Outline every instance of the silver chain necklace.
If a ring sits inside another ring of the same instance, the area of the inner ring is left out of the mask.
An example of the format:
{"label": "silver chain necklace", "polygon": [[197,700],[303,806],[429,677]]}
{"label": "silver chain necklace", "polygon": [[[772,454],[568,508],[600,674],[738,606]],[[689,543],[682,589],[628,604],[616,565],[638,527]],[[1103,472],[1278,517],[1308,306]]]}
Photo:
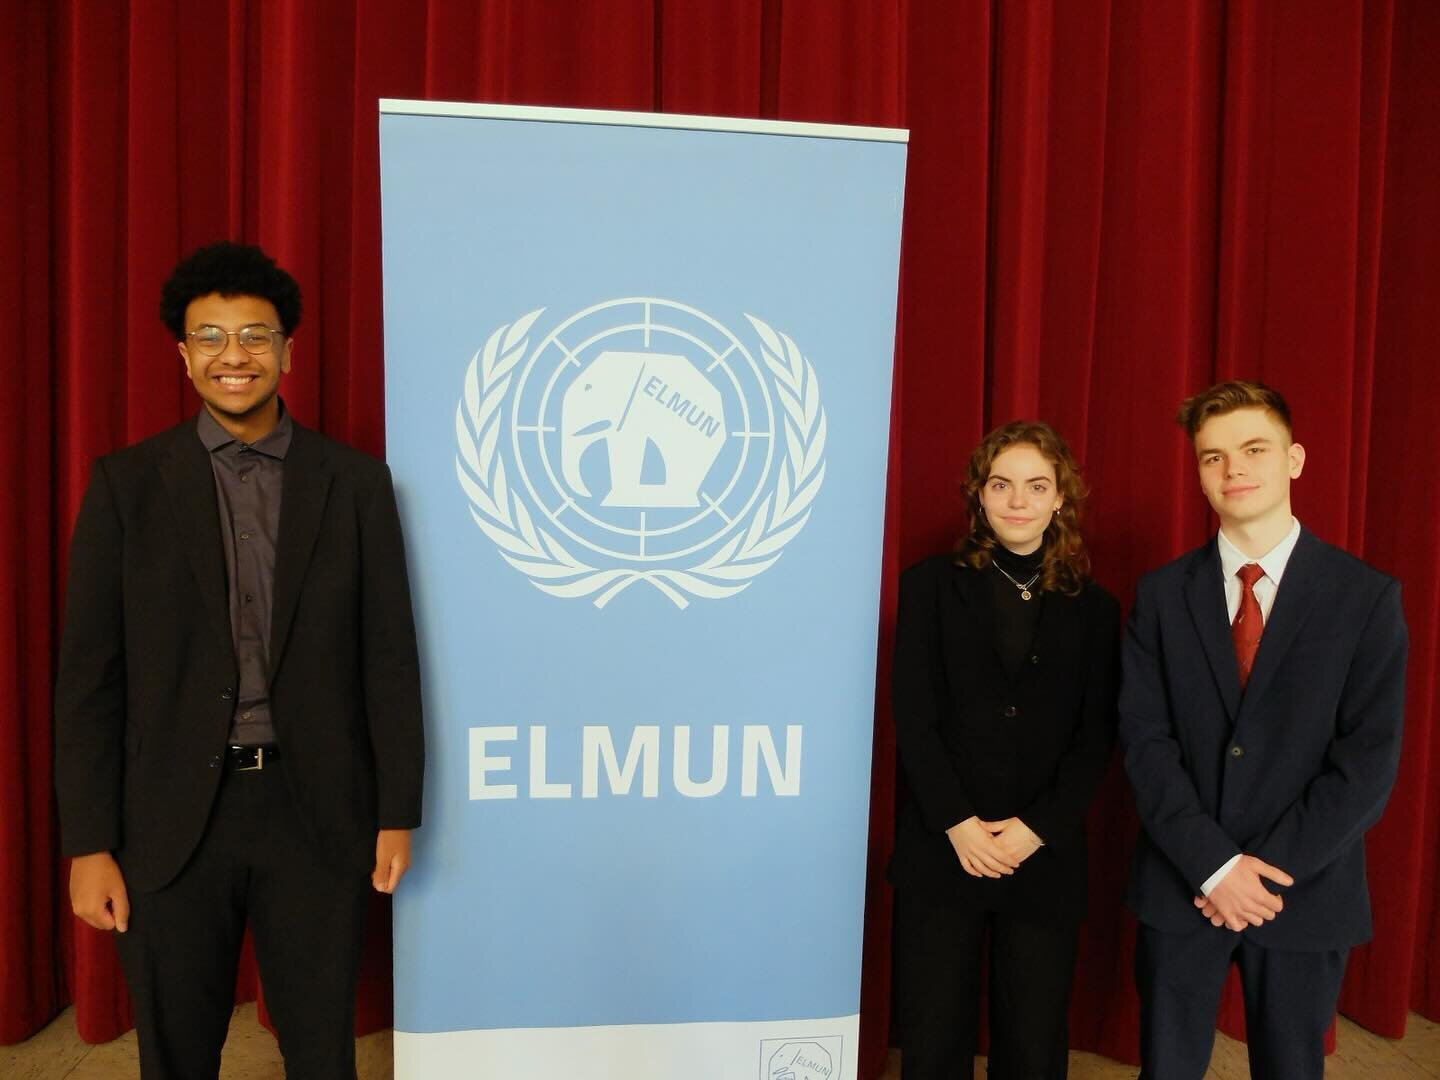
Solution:
{"label": "silver chain necklace", "polygon": [[999,572],[1019,590],[1022,600],[1027,601],[1031,600],[1033,595],[1031,590],[1040,576],[1039,570],[1027,581],[1022,584],[1012,576],[992,557],[992,563]]}

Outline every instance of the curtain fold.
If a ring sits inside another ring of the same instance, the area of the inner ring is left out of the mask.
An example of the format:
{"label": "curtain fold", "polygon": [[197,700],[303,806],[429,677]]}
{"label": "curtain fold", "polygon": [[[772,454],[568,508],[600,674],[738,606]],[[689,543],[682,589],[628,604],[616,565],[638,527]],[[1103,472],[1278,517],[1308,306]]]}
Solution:
{"label": "curtain fold", "polygon": [[1440,46],[1440,18],[1433,9],[1396,3],[1391,32],[1391,63],[1377,223],[1373,329],[1369,352],[1373,365],[1370,440],[1363,519],[1354,522],[1368,559],[1395,572],[1402,580],[1411,640],[1406,739],[1399,779],[1385,819],[1369,834],[1377,932],[1375,940],[1354,953],[1340,1005],[1349,1014],[1370,1016],[1367,1026],[1392,1037],[1400,1033],[1399,1016],[1404,1004],[1433,1018],[1440,1009],[1440,885],[1437,881],[1437,853],[1440,849],[1440,803],[1436,781],[1440,744],[1436,731],[1440,582],[1429,537],[1440,533],[1440,502],[1422,478],[1420,458],[1433,440],[1437,394],[1435,326],[1440,270],[1440,115],[1440,83],[1434,59]]}
{"label": "curtain fold", "polygon": [[[889,851],[895,764],[887,688],[895,577],[901,566],[947,547],[964,526],[958,486],[971,448],[990,425],[1039,414],[1067,435],[1094,490],[1086,513],[1097,578],[1128,603],[1136,576],[1204,540],[1212,526],[1173,412],[1180,398],[1222,377],[1259,376],[1289,396],[1309,459],[1295,499],[1304,524],[1401,579],[1412,638],[1406,741],[1399,784],[1369,843],[1376,940],[1352,953],[1341,1010],[1381,1035],[1400,1035],[1408,1008],[1440,1019],[1436,682],[1440,573],[1433,556],[1440,506],[1427,452],[1437,404],[1433,321],[1440,290],[1440,9],[1425,0],[1338,0],[1334,4],[1009,0],[634,0],[578,5],[549,0],[269,0],[132,0],[127,4],[0,0],[0,26],[15,61],[0,70],[0,135],[13,150],[0,165],[0,312],[13,346],[0,405],[0,473],[6,492],[0,541],[0,874],[0,1043],[22,1040],[72,1000],[84,1039],[111,1039],[131,1023],[112,944],[71,917],[51,797],[50,694],[69,535],[93,458],[175,423],[196,407],[155,309],[160,282],[181,253],[225,236],[261,243],[300,278],[307,303],[284,396],[299,419],[376,454],[384,451],[377,98],[414,97],[909,126],[911,130],[882,602],[862,1008],[861,1076],[876,1074],[889,1038]],[[1072,1044],[1134,1061],[1138,1010],[1130,977],[1134,927],[1120,900],[1137,821],[1123,777],[1114,767],[1091,812],[1093,877],[1072,1014]],[[359,1023],[365,1031],[389,1023],[389,906],[377,899],[366,943]],[[248,952],[236,988],[242,998],[259,989]],[[1221,1023],[1240,1030],[1239,998],[1229,995]]]}
{"label": "curtain fold", "polygon": [[[0,543],[0,741],[9,751],[0,755],[0,880],[5,886],[0,904],[0,1043],[25,1038],[39,1018],[51,1015],[67,1000],[63,973],[59,882],[52,853],[57,840],[49,790],[50,748],[48,705],[55,604],[54,504],[51,494],[55,457],[51,435],[54,395],[46,362],[52,351],[50,287],[45,270],[48,260],[51,172],[46,154],[9,153],[0,162],[0,239],[9,267],[0,296],[0,322],[10,328],[11,358],[4,371],[11,391],[0,395],[0,484],[6,507]],[[49,27],[39,11],[15,10],[0,23],[19,62],[0,66],[0,95],[12,106],[0,111],[0,140],[10,147],[45,147],[52,92],[43,63]]]}

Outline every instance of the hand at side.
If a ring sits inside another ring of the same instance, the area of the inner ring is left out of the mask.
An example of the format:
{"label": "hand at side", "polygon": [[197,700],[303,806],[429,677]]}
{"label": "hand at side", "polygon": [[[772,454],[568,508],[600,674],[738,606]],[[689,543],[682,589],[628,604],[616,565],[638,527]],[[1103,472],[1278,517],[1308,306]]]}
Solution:
{"label": "hand at side", "polygon": [[1012,874],[1019,863],[1002,849],[976,816],[972,816],[947,829],[946,834],[965,872],[972,876],[996,878]]}
{"label": "hand at side", "polygon": [[411,863],[411,842],[410,831],[405,829],[381,829],[377,836],[375,865],[372,874],[372,885],[378,892],[392,894]]}
{"label": "hand at side", "polygon": [[1263,883],[1262,878],[1287,887],[1293,884],[1291,876],[1253,856],[1244,854],[1206,897],[1195,897],[1194,902],[1201,914],[1217,927],[1223,926],[1238,932],[1249,926],[1260,926],[1276,917],[1284,908],[1283,898],[1271,892]]}
{"label": "hand at side", "polygon": [[98,930],[117,930],[122,933],[127,932],[130,907],[122,872],[110,852],[102,851],[72,858],[70,875],[70,894],[73,912],[83,921]]}

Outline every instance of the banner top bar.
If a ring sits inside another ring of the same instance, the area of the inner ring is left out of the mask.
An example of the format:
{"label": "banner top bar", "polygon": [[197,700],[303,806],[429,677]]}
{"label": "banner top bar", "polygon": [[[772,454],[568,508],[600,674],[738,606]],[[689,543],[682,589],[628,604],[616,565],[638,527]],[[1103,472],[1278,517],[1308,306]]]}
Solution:
{"label": "banner top bar", "polygon": [[378,105],[381,114],[463,117],[567,123],[651,127],[904,143],[908,143],[908,129],[712,116],[472,103],[381,98]]}

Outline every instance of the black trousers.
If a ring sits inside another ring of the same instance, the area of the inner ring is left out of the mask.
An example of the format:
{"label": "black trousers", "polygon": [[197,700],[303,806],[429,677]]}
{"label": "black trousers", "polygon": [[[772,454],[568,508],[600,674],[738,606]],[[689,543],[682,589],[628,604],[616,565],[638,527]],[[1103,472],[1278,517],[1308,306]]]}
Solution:
{"label": "black trousers", "polygon": [[1348,950],[1307,952],[1262,948],[1252,945],[1245,935],[1204,924],[1191,934],[1164,933],[1141,924],[1137,940],[1136,977],[1141,1005],[1141,1080],[1202,1080],[1213,1049],[1218,1006],[1232,959],[1239,966],[1243,992],[1250,1071],[1254,1080],[1322,1080],[1324,1069],[1323,1039],[1336,1007]]}
{"label": "black trousers", "polygon": [[1068,1058],[1068,1007],[1078,944],[1078,923],[1073,920],[975,910],[912,890],[896,890],[895,953],[896,1004],[904,1080],[971,1080],[977,1050],[982,944],[989,934],[989,1076],[998,1080],[1048,1080],[1066,1077]]}
{"label": "black trousers", "polygon": [[131,913],[128,932],[116,935],[121,962],[133,1000],[143,1080],[199,1080],[216,1077],[232,1011],[239,953],[247,918],[251,927],[266,1003],[277,1032],[288,1075],[293,1080],[354,1080],[355,992],[368,882],[364,874],[345,874],[317,861],[299,820],[279,762],[257,771],[227,771],[200,846],[175,881],[155,892],[130,891]]}

